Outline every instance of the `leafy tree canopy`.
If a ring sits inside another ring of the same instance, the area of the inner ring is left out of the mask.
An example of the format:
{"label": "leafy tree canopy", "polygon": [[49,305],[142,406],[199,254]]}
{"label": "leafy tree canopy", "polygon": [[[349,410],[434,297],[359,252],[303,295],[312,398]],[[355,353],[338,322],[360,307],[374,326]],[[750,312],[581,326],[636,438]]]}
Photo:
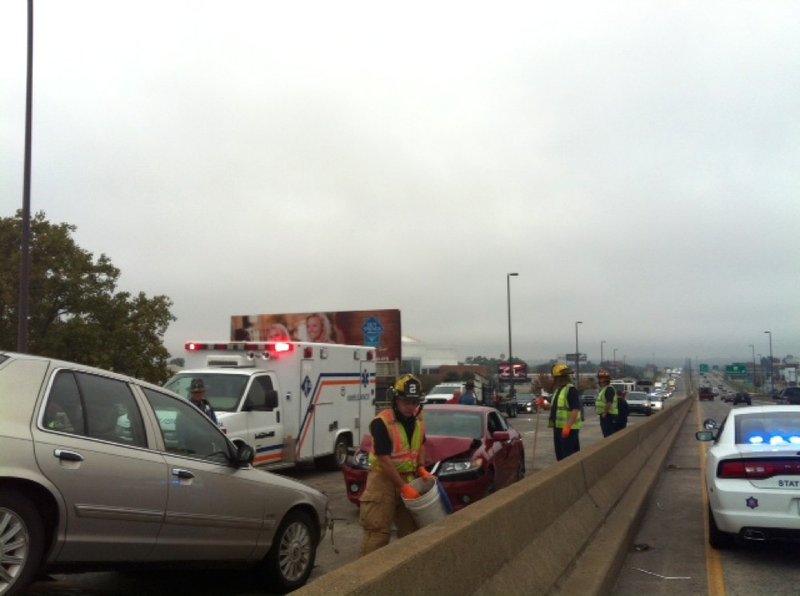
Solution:
{"label": "leafy tree canopy", "polygon": [[[77,227],[65,223],[54,224],[47,221],[42,211],[31,218],[31,249],[29,347],[31,353],[80,363],[126,374],[156,383],[162,383],[168,376],[167,363],[168,353],[163,344],[163,336],[174,317],[169,310],[173,302],[166,296],[147,297],[142,291],[136,295],[116,290],[120,272],[103,253],[95,260],[91,253],[79,247],[71,236]],[[16,346],[22,216],[19,210],[14,218],[0,218],[0,256],[6,265],[0,270],[0,349],[14,350]]]}

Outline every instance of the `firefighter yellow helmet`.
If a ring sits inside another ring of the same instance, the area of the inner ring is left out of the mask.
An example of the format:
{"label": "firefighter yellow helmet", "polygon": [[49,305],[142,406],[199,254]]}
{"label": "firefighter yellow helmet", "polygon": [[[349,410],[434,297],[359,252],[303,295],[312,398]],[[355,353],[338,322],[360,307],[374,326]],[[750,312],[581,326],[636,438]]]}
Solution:
{"label": "firefighter yellow helmet", "polygon": [[407,374],[398,378],[393,386],[396,397],[411,401],[420,401],[422,398],[422,387],[421,382],[413,375]]}
{"label": "firefighter yellow helmet", "polygon": [[552,367],[552,377],[559,377],[566,376],[574,374],[574,372],[571,368],[564,364],[559,363]]}

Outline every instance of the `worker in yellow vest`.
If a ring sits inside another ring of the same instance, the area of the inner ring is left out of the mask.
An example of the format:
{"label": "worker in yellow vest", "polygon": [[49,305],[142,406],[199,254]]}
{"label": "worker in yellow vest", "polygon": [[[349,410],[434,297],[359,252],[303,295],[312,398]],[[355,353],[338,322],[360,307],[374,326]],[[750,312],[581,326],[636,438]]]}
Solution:
{"label": "worker in yellow vest", "polygon": [[610,385],[611,375],[606,369],[600,369],[597,374],[598,384],[600,388],[595,403],[596,411],[600,418],[600,423],[601,431],[604,437],[611,436],[617,429],[617,420],[619,412],[618,403],[618,399],[614,387]]}
{"label": "worker in yellow vest", "polygon": [[553,435],[556,459],[560,460],[580,450],[579,434],[583,421],[581,401],[578,391],[571,382],[570,375],[575,374],[567,365],[558,363],[552,367],[552,373],[554,385],[548,426],[553,429]]}
{"label": "worker in yellow vest", "polygon": [[370,433],[373,439],[372,451],[369,457],[370,467],[364,492],[360,500],[360,522],[364,530],[361,554],[365,555],[384,546],[389,543],[392,524],[396,525],[398,537],[406,536],[417,529],[416,523],[404,504],[403,499],[413,500],[420,497],[419,492],[410,484],[416,477],[433,478],[424,466],[425,459],[424,448],[425,437],[424,422],[419,405],[422,397],[422,387],[420,381],[411,374],[400,377],[394,384],[391,408],[381,411],[370,424]]}

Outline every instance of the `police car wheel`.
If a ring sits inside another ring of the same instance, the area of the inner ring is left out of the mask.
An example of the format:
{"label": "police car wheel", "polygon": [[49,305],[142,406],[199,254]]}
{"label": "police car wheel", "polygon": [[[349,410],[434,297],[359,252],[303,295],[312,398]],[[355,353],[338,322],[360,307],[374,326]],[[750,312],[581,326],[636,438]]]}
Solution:
{"label": "police car wheel", "polygon": [[709,506],[708,511],[708,519],[709,545],[715,549],[728,549],[734,545],[734,535],[719,530],[715,522],[711,508]]}
{"label": "police car wheel", "polygon": [[272,547],[264,560],[261,570],[267,586],[281,593],[294,590],[305,584],[314,566],[318,538],[315,526],[309,515],[301,511],[290,511],[284,519],[274,537]]}

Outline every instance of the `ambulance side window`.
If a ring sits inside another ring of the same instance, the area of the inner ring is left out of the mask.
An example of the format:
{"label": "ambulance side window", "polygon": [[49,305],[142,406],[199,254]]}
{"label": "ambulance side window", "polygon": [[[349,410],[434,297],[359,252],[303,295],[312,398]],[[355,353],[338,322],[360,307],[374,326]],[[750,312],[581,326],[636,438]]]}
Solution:
{"label": "ambulance side window", "polygon": [[277,394],[274,389],[270,376],[259,376],[254,378],[247,395],[245,403],[246,410],[267,411],[273,410],[277,405]]}

